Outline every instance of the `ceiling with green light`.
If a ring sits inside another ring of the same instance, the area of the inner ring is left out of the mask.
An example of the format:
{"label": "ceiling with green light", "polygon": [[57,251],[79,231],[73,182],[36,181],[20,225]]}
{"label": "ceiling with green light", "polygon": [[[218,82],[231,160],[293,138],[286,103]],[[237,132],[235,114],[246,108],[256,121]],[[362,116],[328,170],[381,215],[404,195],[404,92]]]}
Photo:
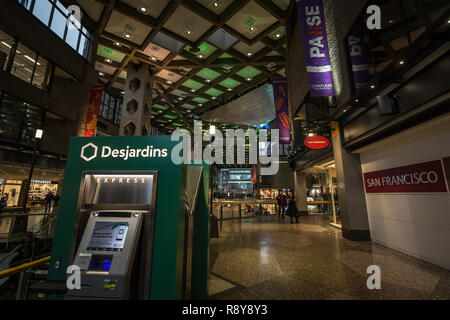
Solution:
{"label": "ceiling with green light", "polygon": [[[280,77],[285,73],[286,55],[286,31],[285,27],[287,14],[293,4],[291,0],[150,0],[97,0],[87,1],[77,0],[85,14],[94,23],[98,25],[99,41],[96,57],[96,68],[99,73],[99,81],[103,82],[110,93],[120,97],[125,89],[127,69],[132,64],[147,64],[154,76],[153,91],[154,89],[152,120],[151,125],[167,133],[177,127],[192,129],[194,118],[201,119],[202,115],[230,102],[268,82],[271,78]],[[104,72],[109,69],[115,72]]]}

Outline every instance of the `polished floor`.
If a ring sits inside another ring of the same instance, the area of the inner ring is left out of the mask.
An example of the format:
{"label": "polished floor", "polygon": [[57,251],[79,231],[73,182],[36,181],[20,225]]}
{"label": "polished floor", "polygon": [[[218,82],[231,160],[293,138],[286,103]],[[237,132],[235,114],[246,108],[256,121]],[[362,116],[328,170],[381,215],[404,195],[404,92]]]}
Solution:
{"label": "polished floor", "polygon": [[[316,300],[381,299],[385,300],[422,299],[448,300],[450,296],[450,271],[371,242],[352,242],[342,238],[341,231],[329,226],[329,219],[318,216],[301,218],[301,224],[290,224],[289,218],[283,219],[274,216],[235,220],[226,220],[220,226],[220,238],[211,240],[210,262],[210,299],[256,300]],[[365,272],[370,265],[378,265],[381,269],[381,290],[368,290],[366,281],[370,275]]]}

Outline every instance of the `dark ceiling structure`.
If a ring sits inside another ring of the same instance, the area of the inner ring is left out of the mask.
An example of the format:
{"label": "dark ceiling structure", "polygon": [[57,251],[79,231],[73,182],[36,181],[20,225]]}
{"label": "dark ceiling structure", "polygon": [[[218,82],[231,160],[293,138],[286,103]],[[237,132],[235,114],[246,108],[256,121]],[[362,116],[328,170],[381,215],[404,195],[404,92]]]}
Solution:
{"label": "dark ceiling structure", "polygon": [[76,0],[83,10],[98,26],[99,42],[96,58],[96,69],[99,73],[100,80],[106,84],[108,90],[118,95],[124,90],[127,70],[130,63],[147,63],[154,74],[153,97],[152,126],[170,132],[177,127],[192,128],[193,120],[265,84],[272,78],[285,75],[286,53],[285,23],[289,11],[294,2],[286,0],[115,0]]}

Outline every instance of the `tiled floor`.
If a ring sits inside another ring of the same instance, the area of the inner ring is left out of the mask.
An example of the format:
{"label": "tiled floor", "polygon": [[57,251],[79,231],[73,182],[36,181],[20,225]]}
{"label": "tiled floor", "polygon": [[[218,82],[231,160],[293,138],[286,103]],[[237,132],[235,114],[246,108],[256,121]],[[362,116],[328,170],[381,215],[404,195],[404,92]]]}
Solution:
{"label": "tiled floor", "polygon": [[[220,239],[211,239],[211,262],[210,291],[211,299],[234,299],[238,300],[257,299],[294,299],[298,300],[325,299],[341,300],[354,299],[450,299],[450,271],[441,268],[385,247],[369,242],[352,242],[342,238],[341,231],[328,226],[327,218],[317,217],[302,217],[300,225],[290,224],[288,218],[284,220],[277,217],[262,217],[240,220],[228,220],[223,222]],[[366,281],[370,275],[366,274],[367,266],[376,265],[381,268],[381,290],[368,290]]]}

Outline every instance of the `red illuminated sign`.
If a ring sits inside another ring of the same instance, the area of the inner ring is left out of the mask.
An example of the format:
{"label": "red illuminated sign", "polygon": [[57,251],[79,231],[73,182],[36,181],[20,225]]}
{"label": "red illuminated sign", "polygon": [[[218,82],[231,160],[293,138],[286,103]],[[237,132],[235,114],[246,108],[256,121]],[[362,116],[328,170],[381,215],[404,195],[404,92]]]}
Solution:
{"label": "red illuminated sign", "polygon": [[441,162],[440,160],[439,160],[401,167],[366,173],[364,175],[364,180],[366,193],[439,193],[448,192],[447,186]]}
{"label": "red illuminated sign", "polygon": [[304,145],[309,148],[315,150],[321,150],[326,148],[330,145],[330,141],[326,138],[322,136],[312,136],[314,137],[309,137],[304,141]]}

